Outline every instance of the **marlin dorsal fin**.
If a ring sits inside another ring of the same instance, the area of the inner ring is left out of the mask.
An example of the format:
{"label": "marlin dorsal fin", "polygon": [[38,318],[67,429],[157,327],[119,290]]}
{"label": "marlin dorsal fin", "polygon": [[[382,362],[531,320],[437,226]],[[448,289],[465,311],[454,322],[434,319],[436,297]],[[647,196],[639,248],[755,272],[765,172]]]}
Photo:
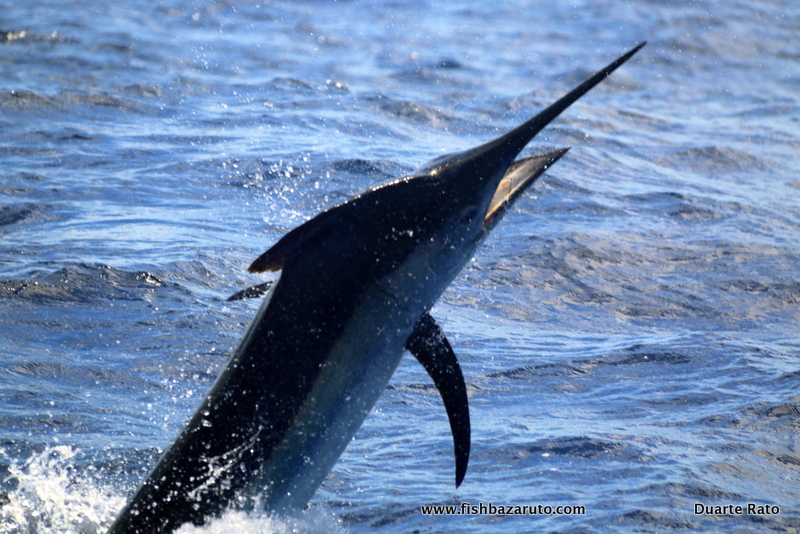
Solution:
{"label": "marlin dorsal fin", "polygon": [[443,400],[450,424],[454,442],[456,469],[456,488],[460,485],[465,476],[469,459],[471,435],[469,411],[467,393],[462,372],[458,360],[442,330],[431,316],[426,312],[420,317],[406,343],[406,347],[423,366],[431,377]]}
{"label": "marlin dorsal fin", "polygon": [[309,241],[321,231],[337,220],[350,203],[348,202],[326,210],[287,233],[270,248],[260,256],[249,266],[248,271],[252,273],[281,270],[288,259],[289,259]]}

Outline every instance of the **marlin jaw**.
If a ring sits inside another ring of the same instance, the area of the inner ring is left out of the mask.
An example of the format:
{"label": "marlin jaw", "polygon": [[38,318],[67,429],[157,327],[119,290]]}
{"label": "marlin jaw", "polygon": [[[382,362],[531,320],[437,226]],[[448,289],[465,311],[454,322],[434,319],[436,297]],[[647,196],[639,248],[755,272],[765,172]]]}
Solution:
{"label": "marlin jaw", "polygon": [[232,300],[267,294],[258,312],[228,364],[192,418],[112,526],[110,534],[171,532],[187,521],[199,524],[221,513],[244,493],[261,494],[260,503],[271,512],[293,511],[304,507],[351,439],[389,381],[406,349],[424,365],[442,396],[453,433],[456,461],[456,487],[462,482],[468,465],[471,435],[466,387],[460,367],[451,347],[428,311],[521,193],[568,150],[564,148],[545,155],[513,161],[530,140],[555,117],[639,50],[644,42],[615,61],[529,121],[493,141],[467,151],[435,159],[412,176],[376,188],[320,214],[285,235],[249,267],[250,272],[282,271],[274,283],[237,293]]}

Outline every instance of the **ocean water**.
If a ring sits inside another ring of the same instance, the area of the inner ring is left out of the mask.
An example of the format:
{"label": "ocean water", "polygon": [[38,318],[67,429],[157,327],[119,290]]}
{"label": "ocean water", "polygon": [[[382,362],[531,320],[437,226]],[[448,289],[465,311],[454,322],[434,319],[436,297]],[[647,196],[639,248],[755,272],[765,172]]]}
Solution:
{"label": "ocean water", "polygon": [[[423,368],[409,356],[305,512],[292,519],[232,511],[214,523],[182,533],[383,532],[800,532],[800,88],[800,3],[786,1],[596,2],[362,1],[255,2],[251,0],[128,2],[0,2],[0,533],[102,533],[205,394],[253,316],[258,302],[225,302],[226,296],[265,279],[245,273],[246,266],[285,232],[324,209],[415,168],[433,157],[481,143],[520,123],[634,44],[648,39],[648,46],[539,135],[525,153],[572,146],[498,228],[433,310],[460,358],[470,394],[473,448],[465,484],[454,489],[452,444],[444,408]],[[421,506],[475,504],[584,507],[584,514],[425,515]],[[695,514],[696,506],[744,506],[744,513]]]}

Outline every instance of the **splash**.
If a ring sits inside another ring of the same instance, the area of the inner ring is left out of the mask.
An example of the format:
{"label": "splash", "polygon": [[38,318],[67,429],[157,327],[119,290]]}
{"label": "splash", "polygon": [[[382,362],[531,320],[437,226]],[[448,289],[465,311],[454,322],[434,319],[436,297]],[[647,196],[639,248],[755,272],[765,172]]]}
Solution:
{"label": "splash", "polygon": [[349,532],[334,518],[322,508],[311,508],[294,517],[283,517],[279,518],[258,512],[247,512],[236,510],[228,510],[221,518],[210,521],[207,525],[199,527],[188,524],[181,527],[175,534],[228,534],[232,532],[239,534],[295,534],[299,533],[314,534],[345,534]]}
{"label": "splash", "polygon": [[[23,463],[10,459],[9,475],[3,482],[14,487],[9,491],[0,508],[0,532],[11,534],[87,534],[103,533],[113,519],[114,515],[124,504],[124,497],[113,495],[110,487],[103,486],[99,481],[100,472],[91,466],[76,466],[76,452],[69,446],[54,446],[33,455]],[[0,456],[7,458],[6,452],[0,451]]]}
{"label": "splash", "polygon": [[[6,495],[0,494],[0,534],[104,534],[126,502],[124,494],[109,477],[104,479],[102,470],[89,465],[77,463],[79,452],[68,446],[53,446],[34,454],[24,463],[11,458],[0,449],[0,458],[9,462],[8,475],[3,481],[6,487],[11,487]],[[226,534],[233,532],[240,534],[346,534],[347,530],[331,515],[321,508],[312,508],[294,517],[280,518],[270,516],[263,512],[247,512],[231,510],[204,526],[184,525],[176,534]]]}

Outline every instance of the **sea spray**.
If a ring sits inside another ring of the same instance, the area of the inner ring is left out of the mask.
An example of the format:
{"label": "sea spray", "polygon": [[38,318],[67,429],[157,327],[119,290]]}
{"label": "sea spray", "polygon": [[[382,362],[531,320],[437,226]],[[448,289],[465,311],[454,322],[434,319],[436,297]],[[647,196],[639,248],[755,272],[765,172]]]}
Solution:
{"label": "sea spray", "polygon": [[[3,481],[3,485],[10,488],[0,506],[0,532],[11,534],[91,534],[104,532],[116,512],[124,503],[124,495],[114,495],[113,488],[105,486],[100,479],[98,470],[92,466],[77,464],[78,452],[68,446],[60,445],[46,448],[33,454],[25,462],[9,459],[8,475]],[[8,455],[0,450],[0,456],[8,460]]]}

